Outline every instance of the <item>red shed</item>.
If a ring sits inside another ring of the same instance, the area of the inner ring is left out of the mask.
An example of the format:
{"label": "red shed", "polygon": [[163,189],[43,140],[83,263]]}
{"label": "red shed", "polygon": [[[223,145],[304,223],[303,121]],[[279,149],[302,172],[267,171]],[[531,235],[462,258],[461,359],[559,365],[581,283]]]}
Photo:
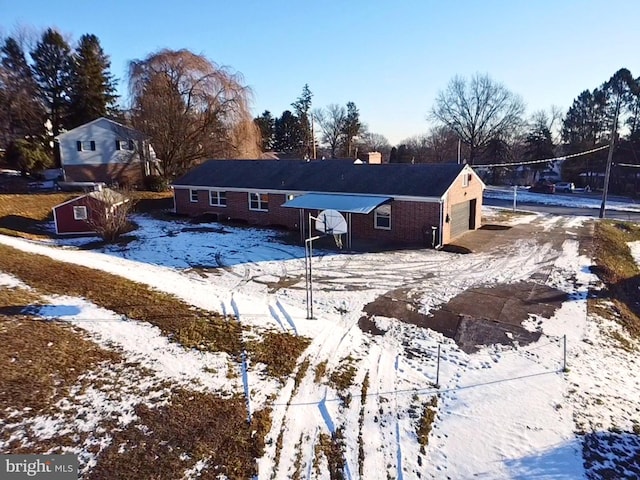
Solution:
{"label": "red shed", "polygon": [[128,199],[119,193],[113,190],[105,188],[75,198],[58,205],[53,208],[53,214],[56,231],[56,234],[62,235],[79,234],[90,234],[95,232],[91,224],[91,220],[102,217],[110,210],[128,201]]}

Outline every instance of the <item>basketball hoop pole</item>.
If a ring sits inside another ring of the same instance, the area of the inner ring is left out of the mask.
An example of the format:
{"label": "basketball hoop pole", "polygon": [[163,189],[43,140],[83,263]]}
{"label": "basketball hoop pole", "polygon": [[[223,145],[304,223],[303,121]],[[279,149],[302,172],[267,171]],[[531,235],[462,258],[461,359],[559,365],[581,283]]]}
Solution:
{"label": "basketball hoop pole", "polygon": [[[339,248],[343,248],[336,238],[337,236],[347,232],[347,226],[346,222],[340,213],[329,209],[321,211],[316,218],[309,211],[308,226],[308,237],[305,241],[305,270],[307,309],[307,319],[314,319],[313,312],[313,288],[312,271],[313,241],[327,235],[333,235],[336,240],[336,244]],[[316,220],[316,229],[323,232],[324,235],[312,237],[312,220]]]}
{"label": "basketball hoop pole", "polygon": [[307,318],[308,320],[314,319],[313,312],[313,294],[312,271],[312,241],[321,238],[321,236],[311,236],[312,228],[312,220],[317,220],[317,218],[312,216],[309,212],[309,237],[305,241],[305,264],[306,270],[305,274],[306,280]]}

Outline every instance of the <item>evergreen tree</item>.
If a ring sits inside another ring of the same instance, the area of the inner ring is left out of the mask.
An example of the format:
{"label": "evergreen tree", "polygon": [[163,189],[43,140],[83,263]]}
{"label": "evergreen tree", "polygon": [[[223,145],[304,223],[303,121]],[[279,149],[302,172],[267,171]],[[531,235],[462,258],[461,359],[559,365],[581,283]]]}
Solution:
{"label": "evergreen tree", "polygon": [[359,111],[354,102],[348,102],[346,105],[346,115],[342,132],[344,144],[344,154],[349,158],[355,155],[354,140],[361,132],[362,128],[359,117]]}
{"label": "evergreen tree", "polygon": [[286,109],[281,116],[275,120],[274,131],[275,129],[274,147],[276,151],[291,153],[299,153],[304,144],[304,131],[298,118],[290,111]]}
{"label": "evergreen tree", "polygon": [[312,103],[311,99],[313,95],[310,90],[308,84],[305,84],[301,94],[295,102],[291,104],[294,110],[300,124],[300,129],[302,133],[302,148],[298,153],[302,156],[307,156],[309,159],[312,155],[312,151],[314,139],[313,138],[311,126],[310,111]]}
{"label": "evergreen tree", "polygon": [[49,28],[44,33],[31,54],[33,61],[32,69],[43,101],[47,108],[52,127],[53,136],[57,136],[67,125],[67,120],[69,105],[69,93],[71,85],[71,49],[60,33]]}
{"label": "evergreen tree", "polygon": [[601,141],[606,130],[605,114],[606,98],[601,90],[595,89],[593,93],[588,90],[583,91],[574,101],[572,105],[569,109],[563,123],[562,137],[564,142],[568,145],[570,151],[579,151],[586,148],[591,148]]}
{"label": "evergreen tree", "polygon": [[254,121],[260,132],[261,138],[261,150],[264,152],[273,150],[275,141],[275,120],[269,111],[265,110],[260,116],[255,118]]}
{"label": "evergreen tree", "polygon": [[110,59],[104,52],[97,37],[91,34],[87,34],[82,36],[72,57],[71,74],[71,88],[69,92],[69,114],[67,126],[73,128],[93,120],[107,115],[112,111],[116,99],[115,90],[116,82],[110,72]]}
{"label": "evergreen tree", "polygon": [[44,136],[45,112],[39,101],[37,87],[23,50],[19,44],[12,38],[8,37],[0,49],[0,130],[4,134],[3,143],[5,147],[11,141],[27,137],[40,137]]}
{"label": "evergreen tree", "polygon": [[[548,158],[553,158],[555,155],[551,132],[546,125],[537,124],[533,126],[526,136],[525,143],[525,159],[530,160],[540,160]],[[531,168],[536,172],[538,177],[541,171],[550,166],[549,162],[532,164]],[[537,178],[534,174],[534,180]]]}

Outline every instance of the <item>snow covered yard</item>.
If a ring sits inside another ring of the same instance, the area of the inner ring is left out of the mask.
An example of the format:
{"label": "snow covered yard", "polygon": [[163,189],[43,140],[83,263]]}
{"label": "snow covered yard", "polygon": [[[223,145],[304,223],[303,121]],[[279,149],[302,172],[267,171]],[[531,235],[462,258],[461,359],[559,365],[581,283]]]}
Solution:
{"label": "snow covered yard", "polygon": [[[306,320],[303,247],[283,243],[278,232],[179,221],[165,222],[138,215],[136,239],[122,245],[89,250],[77,249],[92,239],[66,240],[53,245],[0,236],[1,244],[121,276],[174,295],[191,306],[236,317],[246,329],[244,340],[269,330],[310,338],[311,343],[298,360],[298,368],[283,382],[266,373],[264,364],[232,360],[227,354],[189,350],[167,339],[157,327],[117,314],[78,297],[44,296],[44,306],[29,310],[35,316],[60,319],[80,329],[105,348],[116,347],[128,365],[138,365],[114,401],[97,394],[72,394],[67,401],[74,401],[88,412],[116,413],[122,429],[136,424],[146,410],[134,407],[145,403],[147,409],[168,408],[168,385],[224,395],[241,394],[250,414],[272,407],[271,427],[266,439],[266,452],[258,461],[259,478],[343,478],[329,472],[342,472],[344,478],[597,478],[603,468],[621,467],[614,455],[631,465],[625,472],[633,478],[633,459],[640,451],[634,431],[640,394],[638,369],[628,367],[640,361],[636,341],[629,339],[630,350],[622,349],[610,332],[621,328],[613,322],[587,314],[589,291],[600,287],[597,278],[590,273],[591,259],[580,252],[583,219],[522,214],[508,219],[512,241],[496,241],[495,247],[468,255],[421,250],[358,254],[317,251],[314,260],[314,320]],[[482,346],[475,354],[463,352],[452,337],[405,322],[400,316],[368,315],[376,333],[366,333],[362,320],[364,307],[380,298],[400,293],[413,301],[407,306],[426,318],[470,288],[536,281],[567,296],[550,316],[531,315],[522,326],[541,335],[537,342],[519,345],[506,331],[506,344]],[[35,441],[49,439],[52,430],[63,431],[74,421],[68,417],[20,416],[20,428],[29,428]],[[100,438],[91,437],[69,449],[80,453],[89,479],[95,460],[114,440],[107,429]],[[191,478],[214,465],[204,457],[184,477]],[[594,455],[585,466],[582,441],[592,442]],[[567,335],[567,372],[563,372],[563,336]],[[126,384],[139,384],[141,390],[127,396]],[[612,442],[614,454],[602,450],[603,440]],[[86,375],[108,375],[106,366]],[[92,456],[89,442],[103,442]],[[3,277],[6,285],[18,283],[14,277]]]}

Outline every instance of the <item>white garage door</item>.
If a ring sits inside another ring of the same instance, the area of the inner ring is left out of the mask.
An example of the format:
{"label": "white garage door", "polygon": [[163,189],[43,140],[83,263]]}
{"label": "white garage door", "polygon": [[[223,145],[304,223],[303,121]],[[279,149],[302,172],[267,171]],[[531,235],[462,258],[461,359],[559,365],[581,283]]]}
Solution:
{"label": "white garage door", "polygon": [[451,238],[457,237],[471,228],[471,216],[472,212],[471,201],[460,203],[451,206],[451,219],[450,234]]}

